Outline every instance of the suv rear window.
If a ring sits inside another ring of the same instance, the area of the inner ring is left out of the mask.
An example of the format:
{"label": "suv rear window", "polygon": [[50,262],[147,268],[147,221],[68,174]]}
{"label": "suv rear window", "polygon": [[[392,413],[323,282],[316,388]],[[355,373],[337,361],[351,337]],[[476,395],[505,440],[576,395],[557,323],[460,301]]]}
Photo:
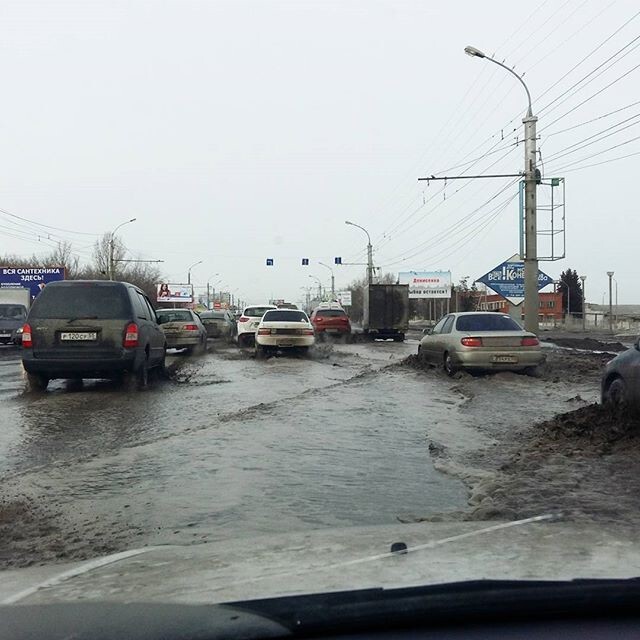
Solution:
{"label": "suv rear window", "polygon": [[346,316],[346,312],[341,309],[324,309],[320,310],[317,310],[315,314],[316,317],[342,317]]}
{"label": "suv rear window", "polygon": [[130,319],[132,315],[130,301],[124,286],[117,284],[104,284],[78,283],[77,285],[51,286],[44,287],[33,303],[29,316],[33,318],[48,319],[97,319],[101,320],[114,319]]}
{"label": "suv rear window", "polygon": [[192,322],[193,320],[191,313],[187,310],[181,310],[157,310],[156,315],[158,319],[158,324],[163,324],[173,322]]}
{"label": "suv rear window", "polygon": [[245,309],[244,315],[250,317],[261,317],[268,311],[273,309],[273,307],[250,307]]}
{"label": "suv rear window", "polygon": [[458,317],[456,327],[457,331],[468,331],[472,332],[485,331],[523,331],[519,324],[509,316],[495,313],[482,314]]}
{"label": "suv rear window", "polygon": [[273,310],[266,312],[263,318],[263,322],[307,322],[308,319],[305,313],[300,311],[286,310]]}

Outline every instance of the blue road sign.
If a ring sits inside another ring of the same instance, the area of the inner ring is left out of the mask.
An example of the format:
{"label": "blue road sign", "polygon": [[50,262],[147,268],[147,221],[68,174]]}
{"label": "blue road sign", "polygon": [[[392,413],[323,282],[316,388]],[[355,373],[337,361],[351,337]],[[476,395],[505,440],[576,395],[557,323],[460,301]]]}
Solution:
{"label": "blue road sign", "polygon": [[267,258],[266,261],[266,266],[273,266],[274,264],[274,259],[272,258]]}
{"label": "blue road sign", "polygon": [[[515,304],[521,303],[524,299],[524,262],[516,255],[496,267],[475,281],[484,284],[506,299]],[[538,271],[538,288],[539,290],[552,283],[553,279],[542,271]]]}
{"label": "blue road sign", "polygon": [[18,267],[4,266],[0,268],[0,288],[4,289],[11,288],[25,288],[30,290],[31,297],[35,298],[41,290],[47,283],[65,279],[65,267]]}

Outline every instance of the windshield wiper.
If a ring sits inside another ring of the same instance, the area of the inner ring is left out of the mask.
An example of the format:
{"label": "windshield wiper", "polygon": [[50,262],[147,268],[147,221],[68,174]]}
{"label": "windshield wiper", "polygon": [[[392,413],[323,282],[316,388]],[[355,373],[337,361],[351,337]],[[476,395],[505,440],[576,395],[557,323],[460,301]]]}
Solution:
{"label": "windshield wiper", "polygon": [[99,318],[95,315],[93,316],[73,317],[67,321],[67,325],[77,320],[94,320]]}

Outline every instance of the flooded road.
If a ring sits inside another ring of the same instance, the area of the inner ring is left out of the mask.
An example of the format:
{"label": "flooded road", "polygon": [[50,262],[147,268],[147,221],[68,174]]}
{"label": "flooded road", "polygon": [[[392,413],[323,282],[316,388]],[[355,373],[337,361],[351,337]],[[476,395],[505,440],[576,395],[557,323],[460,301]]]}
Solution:
{"label": "flooded road", "polygon": [[464,508],[468,493],[462,481],[435,468],[429,451],[430,431],[448,424],[459,429],[458,413],[465,398],[445,380],[393,365],[417,348],[413,343],[378,342],[352,345],[320,345],[312,358],[280,357],[259,361],[231,346],[216,345],[202,358],[172,357],[172,380],[154,383],[145,393],[126,393],[108,382],[87,382],[80,390],[56,381],[45,394],[25,394],[18,352],[3,352],[1,362],[0,474],[2,478],[2,508],[0,521],[12,542],[3,560],[7,565],[85,557],[146,544],[198,542],[328,527],[392,523],[415,516]]}

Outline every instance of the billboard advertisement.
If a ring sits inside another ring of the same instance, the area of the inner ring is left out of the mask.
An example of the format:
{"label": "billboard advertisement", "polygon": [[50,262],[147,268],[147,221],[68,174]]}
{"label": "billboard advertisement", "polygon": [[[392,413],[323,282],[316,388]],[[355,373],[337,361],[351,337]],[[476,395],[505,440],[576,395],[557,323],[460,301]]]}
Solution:
{"label": "billboard advertisement", "polygon": [[339,291],[336,296],[339,303],[343,306],[352,306],[352,293],[349,289],[344,291]]}
{"label": "billboard advertisement", "polygon": [[0,268],[0,289],[13,288],[25,288],[30,291],[32,299],[36,297],[42,288],[48,283],[54,281],[64,280],[66,275],[64,267],[18,267],[4,266]]}
{"label": "billboard advertisement", "polygon": [[157,302],[170,302],[193,303],[193,288],[191,284],[158,283],[156,286],[157,288]]}
{"label": "billboard advertisement", "polygon": [[[524,262],[516,254],[487,273],[482,276],[476,281],[484,284],[513,304],[518,305],[524,301]],[[538,274],[538,288],[539,290],[552,283],[553,279],[539,269]]]}
{"label": "billboard advertisement", "polygon": [[409,284],[409,299],[429,299],[434,298],[447,299],[451,297],[451,271],[411,271],[399,273],[399,284]]}

